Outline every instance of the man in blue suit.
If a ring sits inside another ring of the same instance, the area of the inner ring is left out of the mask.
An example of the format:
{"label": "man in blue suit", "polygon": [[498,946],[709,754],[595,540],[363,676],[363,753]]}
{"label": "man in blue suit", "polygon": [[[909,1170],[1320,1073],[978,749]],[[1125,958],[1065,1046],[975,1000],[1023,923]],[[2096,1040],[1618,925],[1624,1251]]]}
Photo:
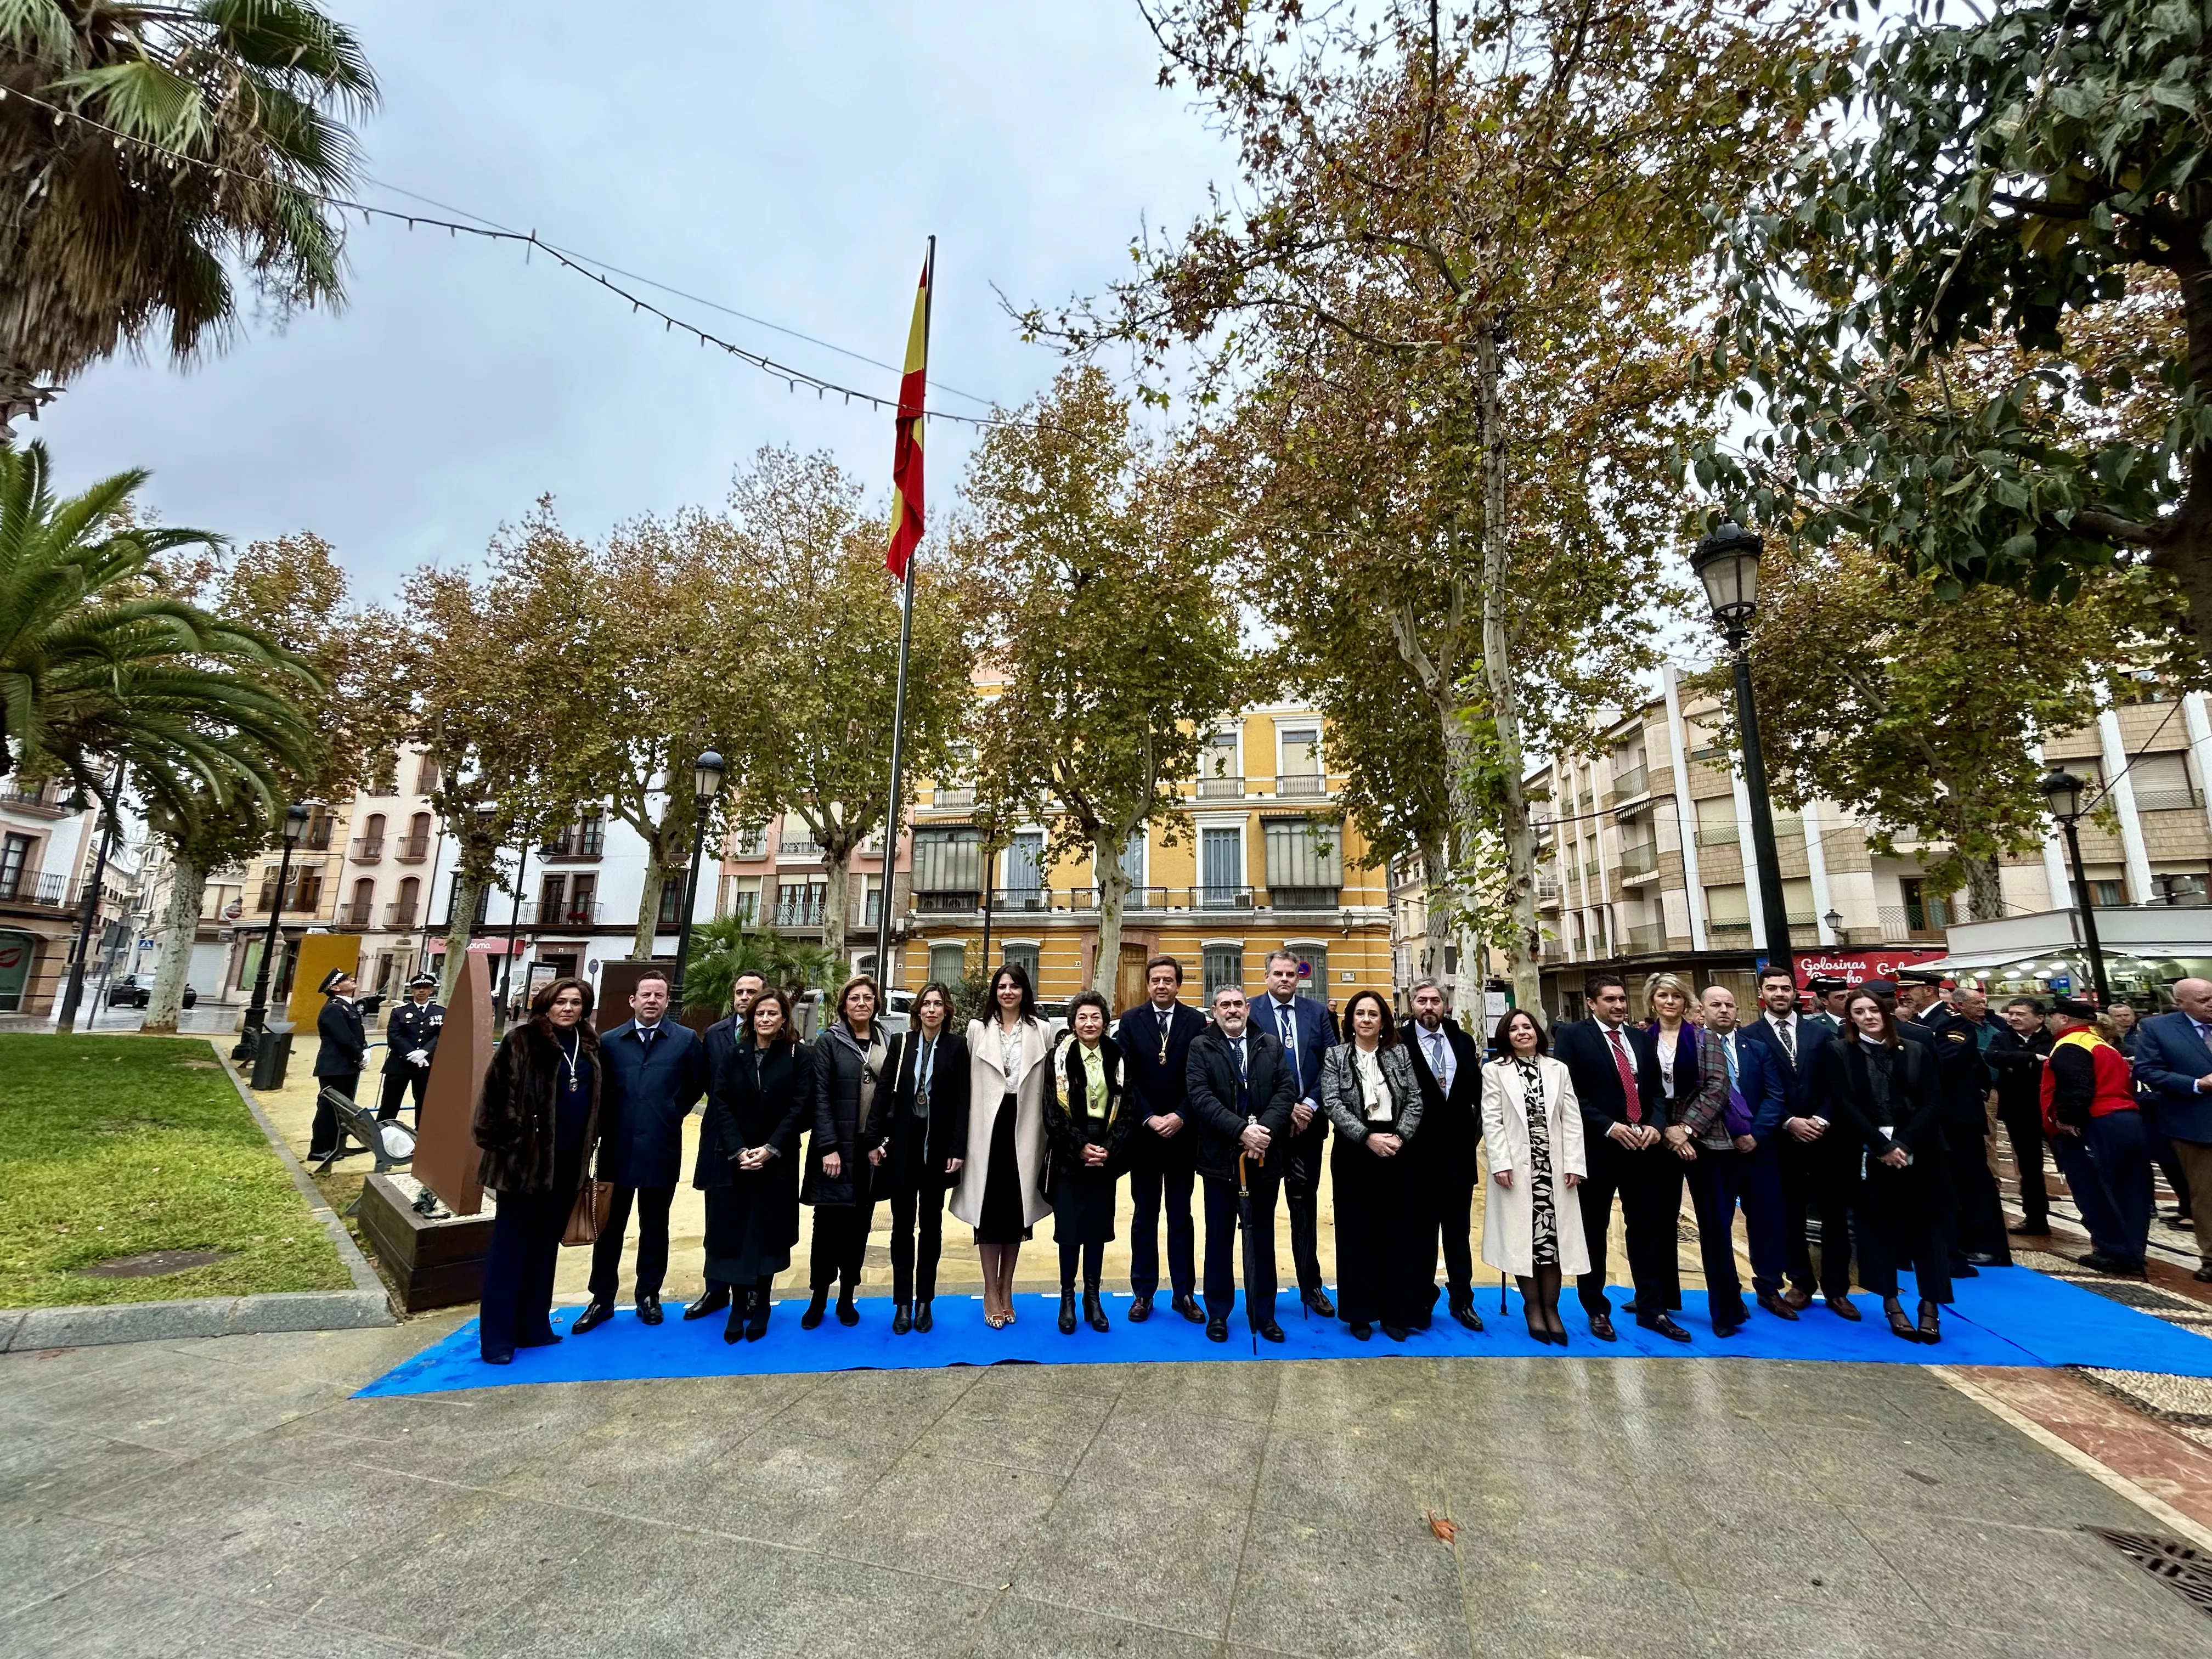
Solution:
{"label": "man in blue suit", "polygon": [[2201,1264],[2194,1275],[2198,1281],[2212,1282],[2212,981],[2195,977],[2180,980],[2172,987],[2178,1009],[2142,1023],[2138,1029],[2133,1066],[2138,1096],[2180,1161],[2192,1196],[2191,1212]]}
{"label": "man in blue suit", "polygon": [[640,1321],[657,1326],[663,1318],[659,1299],[669,1255],[669,1212],[680,1173],[683,1121],[705,1091],[705,1054],[699,1038],[678,1021],[668,1019],[671,988],[666,976],[656,969],[641,977],[629,1000],[634,1017],[602,1037],[602,1132],[599,1178],[615,1183],[607,1224],[594,1246],[589,1304],[571,1329],[579,1335],[611,1318],[624,1239],[633,1205],[639,1215],[639,1239],[634,1291]]}
{"label": "man in blue suit", "polygon": [[[1787,1320],[1810,1306],[1816,1284],[1831,1310],[1850,1322],[1861,1319],[1850,1297],[1852,1259],[1849,1218],[1857,1178],[1856,1155],[1814,1110],[1808,1097],[1813,1054],[1836,1035],[1826,1018],[1801,1012],[1794,976],[1777,968],[1762,974],[1759,983],[1762,1012],[1739,1030],[1741,1043],[1759,1045],[1770,1058],[1784,1090],[1784,1115],[1771,1140],[1781,1203],[1783,1266],[1790,1285],[1771,1305],[1762,1293],[1759,1306]],[[1812,1260],[1808,1224],[1817,1210],[1822,1254],[1817,1277]]]}
{"label": "man in blue suit", "polygon": [[1318,1103],[1323,1055],[1340,1041],[1334,1019],[1322,999],[1299,995],[1301,960],[1286,948],[1270,952],[1266,963],[1267,993],[1251,1006],[1249,1024],[1282,1042],[1289,1056],[1294,1096],[1293,1131],[1283,1177],[1285,1206],[1289,1214],[1293,1259],[1303,1303],[1323,1319],[1334,1316],[1335,1308],[1325,1291],[1318,1260],[1317,1194],[1328,1123]]}
{"label": "man in blue suit", "polygon": [[1146,964],[1147,1002],[1120,1014],[1115,1035],[1137,1124],[1125,1144],[1133,1209],[1130,1249],[1131,1322],[1147,1321],[1160,1280],[1160,1213],[1164,1200],[1169,1273],[1174,1310],[1192,1322],[1204,1323],[1206,1316],[1198,1306],[1194,1228],[1192,1206],[1198,1137],[1188,1097],[1187,1074],[1188,1046],[1206,1026],[1203,1015],[1178,1000],[1184,975],[1176,957],[1158,954]]}
{"label": "man in blue suit", "polygon": [[[1757,1304],[1778,1317],[1794,1321],[1798,1316],[1779,1298],[1787,1264],[1777,1138],[1788,1105],[1778,1051],[1738,1031],[1735,997],[1724,986],[1708,987],[1701,1000],[1706,1043],[1719,1047],[1725,1086],[1717,1114],[1692,1129],[1698,1152],[1687,1174],[1697,1216],[1714,1329],[1718,1335],[1729,1335],[1747,1320],[1733,1250],[1734,1215],[1740,1201],[1745,1215]],[[1692,1113],[1705,1106],[1702,1095]]]}

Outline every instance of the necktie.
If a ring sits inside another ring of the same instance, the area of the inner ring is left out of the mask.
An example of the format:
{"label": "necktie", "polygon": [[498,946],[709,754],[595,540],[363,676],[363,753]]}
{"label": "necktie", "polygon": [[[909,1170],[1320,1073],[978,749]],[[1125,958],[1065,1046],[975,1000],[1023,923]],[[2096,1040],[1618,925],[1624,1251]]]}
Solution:
{"label": "necktie", "polygon": [[642,1051],[649,1053],[651,1042],[657,1034],[657,1027],[641,1026],[638,1030]]}
{"label": "necktie", "polygon": [[1738,1080],[1738,1064],[1733,1033],[1722,1037],[1726,1066],[1731,1089],[1736,1088]]}
{"label": "necktie", "polygon": [[1626,1049],[1619,1027],[1612,1027],[1608,1031],[1613,1058],[1624,1091],[1627,1121],[1632,1124],[1640,1124],[1644,1116],[1634,1070]]}
{"label": "necktie", "polygon": [[1441,1087],[1448,1092],[1450,1085],[1449,1054],[1441,1030],[1426,1034],[1431,1068]]}
{"label": "necktie", "polygon": [[1246,1044],[1243,1039],[1239,1039],[1233,1045],[1238,1073],[1238,1101],[1240,1111],[1248,1110],[1249,1103]]}
{"label": "necktie", "polygon": [[1792,1022],[1786,1018],[1773,1022],[1786,1054],[1794,1066],[1796,1059],[1795,1043]]}
{"label": "necktie", "polygon": [[1303,1082],[1297,1049],[1295,1026],[1291,1005],[1279,1003],[1277,1006],[1279,1030],[1284,1047],[1289,1054],[1295,1087],[1303,1099]]}

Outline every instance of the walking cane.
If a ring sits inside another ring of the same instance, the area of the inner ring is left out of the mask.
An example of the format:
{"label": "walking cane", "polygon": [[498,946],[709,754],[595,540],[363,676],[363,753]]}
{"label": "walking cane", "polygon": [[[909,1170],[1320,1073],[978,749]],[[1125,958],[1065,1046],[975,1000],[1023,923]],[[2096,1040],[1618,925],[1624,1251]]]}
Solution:
{"label": "walking cane", "polygon": [[[1253,1276],[1252,1268],[1252,1221],[1249,1182],[1249,1154],[1240,1149],[1238,1158],[1238,1218],[1244,1242],[1243,1256],[1248,1325],[1250,1322]],[[1258,1354],[1256,1326],[1253,1326],[1250,1334],[1254,1358]],[[1256,1115],[1248,1115],[1248,1127],[1256,1126]]]}

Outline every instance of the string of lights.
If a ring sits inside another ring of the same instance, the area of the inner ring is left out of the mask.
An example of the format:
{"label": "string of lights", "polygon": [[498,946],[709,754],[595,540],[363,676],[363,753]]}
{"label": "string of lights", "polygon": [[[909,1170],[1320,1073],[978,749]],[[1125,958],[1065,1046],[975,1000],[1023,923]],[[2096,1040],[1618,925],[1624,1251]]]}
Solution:
{"label": "string of lights", "polygon": [[[786,382],[787,392],[803,386],[816,390],[818,400],[836,392],[848,404],[859,400],[877,410],[902,411],[900,400],[839,383],[748,349],[678,316],[616,282],[592,263],[541,239],[537,234],[495,227],[488,221],[474,223],[379,206],[288,182],[280,187],[343,214],[360,214],[365,224],[381,219],[414,228],[447,229],[450,237],[471,236],[489,241],[521,245],[526,258],[540,252],[562,269],[588,280],[630,306],[633,314],[642,313],[661,321],[665,333],[681,333]],[[60,118],[77,122],[139,152],[259,187],[268,187],[272,181],[125,133],[109,124],[17,89],[0,88],[0,100],[15,98]],[[926,407],[914,412],[980,428],[1006,427],[1042,428],[1042,423],[1004,416],[971,416]]]}

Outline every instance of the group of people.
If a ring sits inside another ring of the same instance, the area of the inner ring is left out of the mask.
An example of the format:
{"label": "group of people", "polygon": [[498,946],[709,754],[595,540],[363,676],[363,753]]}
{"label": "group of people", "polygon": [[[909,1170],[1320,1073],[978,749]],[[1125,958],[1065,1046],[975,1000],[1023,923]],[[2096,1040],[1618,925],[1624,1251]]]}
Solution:
{"label": "group of people", "polygon": [[[1565,1346],[1559,1298],[1571,1276],[1590,1335],[1616,1341],[1606,1264],[1616,1196],[1638,1325],[1685,1343],[1676,1245],[1684,1186],[1692,1198],[1714,1334],[1730,1337],[1751,1318],[1733,1247],[1741,1207],[1757,1307],[1794,1322],[1814,1299],[1855,1322],[1854,1283],[1877,1296],[1896,1335],[1934,1343],[1954,1278],[2010,1260],[1986,1144],[1990,1091],[2020,1088],[2008,1044],[1948,1008],[1937,985],[1870,981],[1804,1012],[1791,975],[1763,975],[1756,1017],[1741,1022],[1731,992],[1654,975],[1637,1023],[1622,980],[1601,975],[1588,985],[1589,1016],[1549,1032],[1531,1011],[1509,1012],[1483,1052],[1432,981],[1414,986],[1403,1025],[1378,993],[1354,994],[1342,1016],[1300,992],[1299,963],[1275,952],[1261,996],[1224,984],[1204,1012],[1182,1000],[1182,966],[1165,955],[1146,964],[1147,1000],[1115,1017],[1095,991],[1074,999],[1065,1032],[1046,1024],[1021,967],[996,970],[982,1015],[955,1032],[949,987],[924,986],[905,1032],[887,1034],[873,979],[848,981],[822,1033],[800,1042],[790,997],[754,974],[738,978],[730,1014],[699,1036],[670,1017],[665,978],[638,981],[629,1021],[596,1037],[588,984],[566,978],[543,988],[489,1066],[476,1122],[484,1183],[500,1194],[479,1329],[488,1362],[550,1341],[553,1262],[590,1174],[612,1187],[577,1335],[612,1318],[629,1217],[640,1218],[634,1298],[639,1319],[658,1325],[684,1116],[705,1101],[692,1182],[705,1195],[705,1291],[683,1317],[726,1316],[726,1341],[760,1339],[811,1207],[805,1328],[860,1322],[857,1293],[878,1204],[890,1205],[893,1334],[931,1330],[945,1211],[974,1231],[991,1328],[1015,1322],[1012,1286],[1024,1242],[1050,1215],[1060,1255],[1059,1329],[1109,1331],[1101,1282],[1125,1176],[1130,1187],[1130,1322],[1150,1320],[1164,1283],[1170,1311],[1226,1342],[1242,1267],[1245,1321],[1256,1339],[1279,1343],[1274,1215],[1286,1207],[1297,1295],[1312,1313],[1402,1342],[1437,1310],[1476,1332],[1472,1203],[1487,1170],[1480,1260],[1519,1283],[1529,1334]],[[2039,1112],[2076,1190],[2118,1191],[2136,1139],[2112,1119],[2133,1087],[2082,1004],[2060,998],[2035,1050]],[[1316,1205],[1325,1152],[1334,1185],[1336,1299],[1322,1282]],[[2212,984],[2194,1039],[2212,1039]],[[1899,1272],[1911,1270],[1917,1306],[1905,1310]]]}

